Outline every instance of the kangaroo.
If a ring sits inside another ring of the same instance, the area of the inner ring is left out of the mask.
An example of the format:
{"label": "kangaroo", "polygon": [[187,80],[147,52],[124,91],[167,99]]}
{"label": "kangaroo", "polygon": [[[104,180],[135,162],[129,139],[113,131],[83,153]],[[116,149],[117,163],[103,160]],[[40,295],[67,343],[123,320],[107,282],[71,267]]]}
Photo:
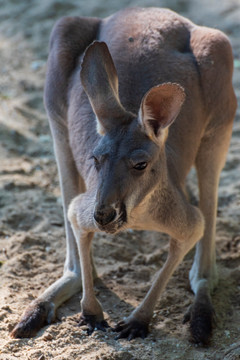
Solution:
{"label": "kangaroo", "polygon": [[[52,31],[44,98],[54,144],[63,201],[66,233],[66,259],[63,276],[30,304],[11,334],[14,338],[34,336],[41,327],[52,322],[57,308],[70,297],[82,289],[80,325],[87,325],[89,335],[96,329],[104,330],[108,325],[104,318],[102,308],[94,293],[93,285],[97,275],[92,259],[91,244],[95,232],[105,232],[113,234],[125,229],[152,230],[169,234],[169,254],[163,267],[157,274],[150,289],[142,302],[130,315],[115,326],[118,338],[146,337],[155,305],[174,271],[191,248],[196,244],[196,253],[189,277],[195,299],[184,320],[189,321],[193,342],[207,344],[211,336],[214,318],[211,294],[218,282],[215,249],[215,232],[218,184],[221,170],[224,165],[232,130],[232,125],[236,109],[236,99],[232,85],[233,57],[229,41],[223,33],[217,30],[196,25],[187,19],[167,9],[151,8],[132,8],[122,10],[106,19],[74,17],[65,17],[59,20]],[[199,208],[190,204],[185,193],[185,178],[193,165],[197,170],[199,189]]]}

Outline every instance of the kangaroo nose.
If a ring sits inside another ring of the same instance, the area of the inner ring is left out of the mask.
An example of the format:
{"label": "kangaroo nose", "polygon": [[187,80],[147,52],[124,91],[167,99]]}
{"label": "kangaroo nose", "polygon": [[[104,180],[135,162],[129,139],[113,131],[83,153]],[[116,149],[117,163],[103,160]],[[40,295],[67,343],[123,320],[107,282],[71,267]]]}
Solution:
{"label": "kangaroo nose", "polygon": [[116,210],[109,206],[102,205],[99,207],[97,206],[94,213],[94,218],[99,224],[103,226],[108,224],[114,220],[116,216]]}

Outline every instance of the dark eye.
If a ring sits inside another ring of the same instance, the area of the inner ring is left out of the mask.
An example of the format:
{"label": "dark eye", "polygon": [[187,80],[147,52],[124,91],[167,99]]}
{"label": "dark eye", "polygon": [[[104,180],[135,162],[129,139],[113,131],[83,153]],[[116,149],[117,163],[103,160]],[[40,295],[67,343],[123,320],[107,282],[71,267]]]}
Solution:
{"label": "dark eye", "polygon": [[94,156],[92,156],[93,161],[94,159],[94,164],[96,168],[99,164],[99,163],[98,159]]}
{"label": "dark eye", "polygon": [[139,162],[141,163],[137,163],[134,167],[134,169],[139,170],[144,170],[147,166],[147,162]]}

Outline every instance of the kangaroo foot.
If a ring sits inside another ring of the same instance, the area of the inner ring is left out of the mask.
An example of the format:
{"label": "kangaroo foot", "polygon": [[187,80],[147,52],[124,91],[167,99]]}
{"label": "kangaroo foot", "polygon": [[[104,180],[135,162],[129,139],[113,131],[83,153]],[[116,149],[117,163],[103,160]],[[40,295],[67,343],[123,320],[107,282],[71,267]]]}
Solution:
{"label": "kangaroo foot", "polygon": [[113,330],[116,332],[120,332],[119,333],[115,339],[117,340],[121,338],[126,338],[130,341],[135,338],[140,337],[143,339],[147,336],[148,332],[148,324],[137,320],[135,319],[128,319],[121,321],[117,324]]}
{"label": "kangaroo foot", "polygon": [[215,322],[215,312],[213,307],[209,296],[204,296],[206,297],[197,298],[193,305],[189,308],[183,319],[183,323],[190,322],[190,331],[193,343],[196,343],[206,345],[209,343],[212,333],[213,326]]}
{"label": "kangaroo foot", "polygon": [[108,329],[109,327],[108,323],[104,319],[98,320],[98,317],[95,315],[87,315],[81,314],[80,320],[79,322],[79,326],[87,326],[87,334],[90,335],[95,331],[93,330],[100,330],[105,332],[107,327]]}
{"label": "kangaroo foot", "polygon": [[34,337],[41,328],[46,325],[51,323],[55,315],[54,304],[50,302],[44,301],[34,300],[25,311],[21,318],[19,322],[14,328],[11,333],[11,338],[25,338]]}

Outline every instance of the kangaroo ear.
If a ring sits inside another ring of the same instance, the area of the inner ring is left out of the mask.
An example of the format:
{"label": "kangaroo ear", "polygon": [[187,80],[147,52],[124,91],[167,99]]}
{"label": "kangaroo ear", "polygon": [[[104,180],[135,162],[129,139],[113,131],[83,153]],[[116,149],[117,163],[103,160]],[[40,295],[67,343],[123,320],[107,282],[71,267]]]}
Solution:
{"label": "kangaroo ear", "polygon": [[126,118],[127,113],[120,102],[118,92],[118,78],[116,69],[106,43],[95,41],[87,49],[83,58],[80,76],[83,87],[89,99],[98,121],[98,131],[102,134],[110,130],[112,126]]}
{"label": "kangaroo ear", "polygon": [[166,128],[171,125],[178,115],[181,109],[183,103],[185,99],[185,93],[183,89],[180,85],[173,83],[165,83],[160,85],[159,85],[152,88],[146,93],[142,100],[139,115],[141,124],[148,136],[156,139],[160,137],[162,129]]}

